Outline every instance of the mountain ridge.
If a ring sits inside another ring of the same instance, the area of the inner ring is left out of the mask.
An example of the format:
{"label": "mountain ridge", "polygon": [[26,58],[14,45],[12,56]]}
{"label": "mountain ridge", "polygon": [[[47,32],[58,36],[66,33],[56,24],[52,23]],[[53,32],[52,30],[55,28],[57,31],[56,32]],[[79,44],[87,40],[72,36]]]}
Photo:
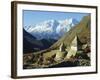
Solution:
{"label": "mountain ridge", "polygon": [[62,20],[48,20],[32,26],[29,26],[29,28],[24,29],[29,33],[34,36],[39,40],[44,39],[51,39],[49,38],[58,40],[64,33],[68,31],[73,27],[79,23],[76,19],[73,18]]}

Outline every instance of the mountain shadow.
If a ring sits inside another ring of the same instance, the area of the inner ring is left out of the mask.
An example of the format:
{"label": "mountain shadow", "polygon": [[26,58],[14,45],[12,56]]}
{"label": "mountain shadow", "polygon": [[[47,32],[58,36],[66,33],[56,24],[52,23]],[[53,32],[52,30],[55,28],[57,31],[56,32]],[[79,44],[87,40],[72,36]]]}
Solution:
{"label": "mountain shadow", "polygon": [[47,41],[47,39],[37,40],[36,38],[26,31],[25,30],[24,28],[23,31],[23,53],[29,53],[38,51],[49,48],[52,44],[54,44],[57,40],[52,39],[48,39]]}

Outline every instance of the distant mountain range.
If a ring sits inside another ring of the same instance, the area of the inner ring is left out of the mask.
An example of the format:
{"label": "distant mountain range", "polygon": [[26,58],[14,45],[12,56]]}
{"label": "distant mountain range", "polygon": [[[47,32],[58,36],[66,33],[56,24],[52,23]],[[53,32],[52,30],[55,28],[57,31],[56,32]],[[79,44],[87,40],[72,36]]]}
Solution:
{"label": "distant mountain range", "polygon": [[47,39],[51,39],[58,40],[60,38],[67,32],[72,28],[79,23],[76,19],[70,18],[71,19],[59,20],[49,20],[36,24],[37,25],[25,26],[24,28],[27,32],[33,36],[38,40]]}

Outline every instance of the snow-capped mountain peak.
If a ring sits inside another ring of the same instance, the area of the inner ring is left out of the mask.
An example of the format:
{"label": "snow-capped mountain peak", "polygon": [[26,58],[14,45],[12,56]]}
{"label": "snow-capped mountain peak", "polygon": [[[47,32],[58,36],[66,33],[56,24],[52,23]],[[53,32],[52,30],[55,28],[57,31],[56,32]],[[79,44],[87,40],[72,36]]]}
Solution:
{"label": "snow-capped mountain peak", "polygon": [[77,24],[78,24],[78,21],[76,19],[70,18],[71,19],[59,20],[48,20],[35,25],[27,27],[24,27],[27,32],[28,32],[38,39],[38,40],[43,39],[57,39],[61,37],[62,35],[68,31]]}

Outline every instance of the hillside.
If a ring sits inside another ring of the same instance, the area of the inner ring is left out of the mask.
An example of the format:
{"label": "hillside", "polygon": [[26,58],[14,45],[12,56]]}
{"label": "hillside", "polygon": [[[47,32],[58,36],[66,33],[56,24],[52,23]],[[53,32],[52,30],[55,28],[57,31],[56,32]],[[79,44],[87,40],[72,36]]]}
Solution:
{"label": "hillside", "polygon": [[33,36],[27,32],[27,31],[23,29],[23,53],[29,53],[39,51],[44,48],[45,50],[44,46],[43,41],[38,40]]}
{"label": "hillside", "polygon": [[86,43],[88,41],[89,44],[90,42],[90,24],[89,26],[90,22],[90,16],[85,16],[79,24],[72,28],[69,32],[65,33],[66,34],[55,43],[50,47],[50,49],[54,49],[59,47],[63,41],[64,45],[69,46],[70,46],[71,43],[74,37],[77,35],[82,43]]}
{"label": "hillside", "polygon": [[45,40],[47,39],[38,40],[24,29],[23,30],[23,53],[30,53],[38,51],[49,48],[52,44],[56,42],[56,40],[52,39]]}

